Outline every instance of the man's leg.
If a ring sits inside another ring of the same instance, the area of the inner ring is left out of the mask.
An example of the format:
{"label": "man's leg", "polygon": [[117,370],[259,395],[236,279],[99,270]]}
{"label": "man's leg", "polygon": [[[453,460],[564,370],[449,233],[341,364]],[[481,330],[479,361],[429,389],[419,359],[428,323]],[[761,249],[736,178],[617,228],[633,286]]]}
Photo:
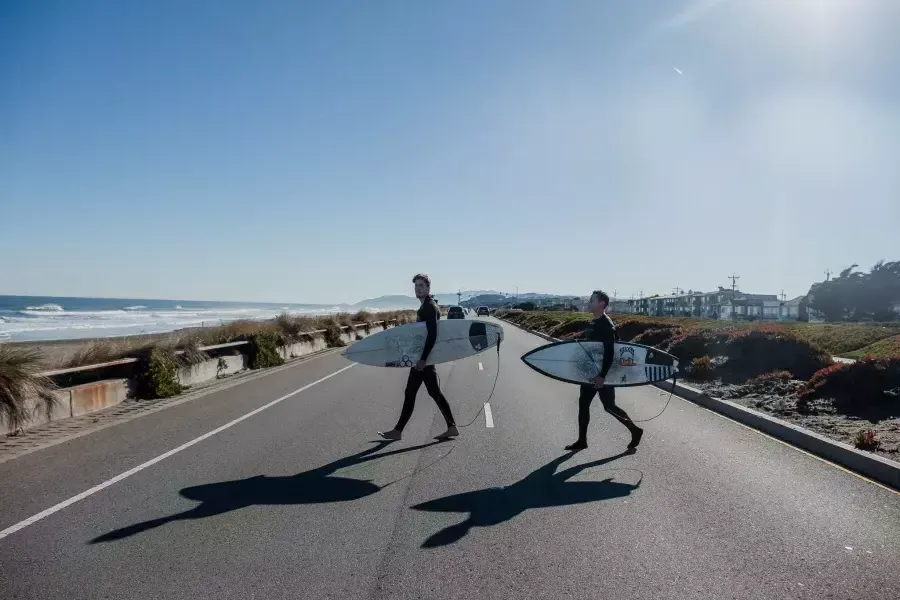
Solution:
{"label": "man's leg", "polygon": [[407,383],[404,394],[404,400],[399,419],[394,429],[385,433],[379,432],[383,438],[398,440],[402,438],[402,432],[412,415],[418,390],[423,382],[423,372],[411,367],[409,374]]}
{"label": "man's leg", "polygon": [[590,406],[597,391],[593,386],[587,385],[580,386],[578,420],[579,433],[578,440],[574,443],[566,447],[567,450],[578,450],[587,448],[587,432],[590,420]]}
{"label": "man's leg", "polygon": [[440,437],[445,437],[459,435],[451,409],[447,400],[440,388],[437,376],[436,370],[433,365],[426,367],[423,371],[423,376],[426,389],[437,405],[443,416],[448,427],[448,431]]}
{"label": "man's leg", "polygon": [[637,447],[644,431],[636,425],[625,411],[616,405],[615,400],[615,387],[605,386],[599,389],[599,396],[606,412],[610,414],[629,429],[632,435],[632,440],[628,447],[630,449]]}

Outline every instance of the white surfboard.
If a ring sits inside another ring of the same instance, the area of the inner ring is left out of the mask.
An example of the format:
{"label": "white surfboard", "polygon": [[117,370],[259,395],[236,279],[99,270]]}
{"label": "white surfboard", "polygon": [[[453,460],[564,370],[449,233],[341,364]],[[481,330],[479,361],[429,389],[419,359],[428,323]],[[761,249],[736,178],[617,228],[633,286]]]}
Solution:
{"label": "white surfboard", "polygon": [[[341,355],[357,363],[375,366],[394,367],[411,367],[420,359],[428,331],[424,322],[417,322],[388,329],[366,337],[352,344]],[[474,319],[438,320],[437,339],[426,361],[427,366],[466,358],[496,346],[503,340],[503,327],[496,323]]]}
{"label": "white surfboard", "polygon": [[[576,384],[589,384],[599,373],[604,352],[603,342],[570,340],[545,345],[532,350],[521,357],[525,364],[544,375],[561,381]],[[678,371],[678,360],[673,356],[655,348],[639,344],[625,343],[615,343],[614,348],[614,360],[605,380],[606,385],[616,387],[640,386],[668,379]]]}

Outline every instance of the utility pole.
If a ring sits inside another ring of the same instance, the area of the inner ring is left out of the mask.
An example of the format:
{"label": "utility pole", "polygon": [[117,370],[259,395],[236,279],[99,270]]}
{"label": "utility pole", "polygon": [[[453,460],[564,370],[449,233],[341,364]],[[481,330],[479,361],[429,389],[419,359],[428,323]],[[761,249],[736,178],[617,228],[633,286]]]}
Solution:
{"label": "utility pole", "polygon": [[458,300],[458,305],[462,304],[461,303],[461,289],[458,289],[458,294],[457,292]]}
{"label": "utility pole", "polygon": [[783,288],[780,295],[781,296],[781,300],[783,303],[786,299],[786,296],[784,291]]}
{"label": "utility pole", "polygon": [[732,292],[733,292],[732,296],[733,300],[735,298],[736,290],[736,282],[740,277],[733,274],[733,275],[728,278],[732,280]]}
{"label": "utility pole", "polygon": [[826,277],[826,282],[829,281],[830,281],[830,277],[832,274],[832,272],[830,268],[828,269],[826,269],[824,273],[825,273]]}
{"label": "utility pole", "polygon": [[733,274],[733,275],[729,277],[732,281],[732,321],[737,319],[736,307],[735,303],[736,293],[736,282],[740,277]]}

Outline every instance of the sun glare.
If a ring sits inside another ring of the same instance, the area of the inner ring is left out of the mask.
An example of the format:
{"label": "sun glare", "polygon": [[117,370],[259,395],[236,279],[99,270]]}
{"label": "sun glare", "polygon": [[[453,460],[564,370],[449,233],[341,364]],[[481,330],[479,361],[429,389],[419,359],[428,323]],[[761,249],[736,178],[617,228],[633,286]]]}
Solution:
{"label": "sun glare", "polygon": [[862,19],[877,2],[870,0],[761,0],[748,3],[754,10],[764,14],[767,21],[771,21],[779,27],[787,29],[786,33],[801,39],[826,44],[837,43],[843,38],[857,31]]}

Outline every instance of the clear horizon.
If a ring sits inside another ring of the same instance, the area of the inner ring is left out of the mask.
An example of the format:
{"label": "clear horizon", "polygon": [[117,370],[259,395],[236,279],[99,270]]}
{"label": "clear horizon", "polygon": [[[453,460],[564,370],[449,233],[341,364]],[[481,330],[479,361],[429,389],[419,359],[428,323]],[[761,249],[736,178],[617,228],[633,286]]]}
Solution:
{"label": "clear horizon", "polygon": [[564,10],[544,2],[466,2],[424,6],[392,0],[376,3],[219,2],[208,3],[4,2],[0,14],[0,254],[6,258],[0,284],[2,294],[150,299],[209,298],[224,302],[346,304],[390,294],[412,295],[411,275],[425,270],[438,290],[479,289],[588,293],[598,287],[623,297],[670,293],[674,288],[714,290],[735,273],[744,292],[800,296],[830,271],[898,259],[895,226],[899,222],[900,86],[893,72],[900,4],[877,0],[796,0],[786,3],[745,0],[650,0],[639,3],[581,3]]}

